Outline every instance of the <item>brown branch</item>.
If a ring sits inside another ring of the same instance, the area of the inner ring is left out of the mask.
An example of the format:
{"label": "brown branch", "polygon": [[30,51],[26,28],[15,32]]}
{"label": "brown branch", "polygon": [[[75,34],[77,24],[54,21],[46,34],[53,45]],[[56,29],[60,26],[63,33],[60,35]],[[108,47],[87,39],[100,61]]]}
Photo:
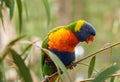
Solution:
{"label": "brown branch", "polygon": [[[69,68],[70,68],[84,60],[85,60],[91,57],[96,55],[101,52],[113,47],[119,45],[120,43],[120,42],[116,42],[116,43],[110,45],[102,48],[99,50],[93,53],[82,58],[75,62],[73,62],[75,63],[68,66],[66,67]],[[87,79],[81,80],[78,82],[82,82],[91,81],[95,79],[93,78],[89,78]],[[53,74],[47,77],[49,78],[47,79],[51,78],[57,74],[59,73],[57,72]],[[120,76],[120,73],[116,74],[114,74],[110,77]],[[41,49],[42,48],[37,45],[34,45],[36,46]],[[42,82],[44,82],[43,80]]]}
{"label": "brown branch", "polygon": [[113,47],[119,45],[120,43],[120,42],[116,42],[118,43],[115,43],[106,47],[102,48],[99,50],[83,58],[75,62],[75,64],[76,64],[90,57],[94,56],[99,53]]}
{"label": "brown branch", "polygon": [[[120,44],[120,42],[116,42],[116,43],[110,45],[100,49],[100,50],[97,51],[87,56],[82,58],[79,60],[75,62],[73,63],[75,64],[72,64],[66,67],[69,68],[70,68],[82,61],[87,59],[98,54],[99,53],[108,49],[118,45]],[[50,78],[56,75],[57,74],[59,74],[57,72],[53,74],[48,77],[49,78]]]}
{"label": "brown branch", "polygon": [[77,82],[81,82],[92,81],[95,79],[93,78],[87,78],[89,79],[84,79]]}
{"label": "brown branch", "polygon": [[112,77],[119,76],[120,76],[120,73],[116,73],[118,74],[113,74]]}

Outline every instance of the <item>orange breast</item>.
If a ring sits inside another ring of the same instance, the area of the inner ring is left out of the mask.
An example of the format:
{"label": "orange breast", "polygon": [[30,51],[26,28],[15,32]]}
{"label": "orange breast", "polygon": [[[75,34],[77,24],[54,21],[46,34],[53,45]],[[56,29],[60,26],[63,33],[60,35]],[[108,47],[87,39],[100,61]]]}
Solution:
{"label": "orange breast", "polygon": [[51,49],[55,49],[59,51],[62,51],[73,52],[75,47],[79,42],[73,33],[69,30],[62,28],[54,32],[50,33],[49,37],[48,48]]}

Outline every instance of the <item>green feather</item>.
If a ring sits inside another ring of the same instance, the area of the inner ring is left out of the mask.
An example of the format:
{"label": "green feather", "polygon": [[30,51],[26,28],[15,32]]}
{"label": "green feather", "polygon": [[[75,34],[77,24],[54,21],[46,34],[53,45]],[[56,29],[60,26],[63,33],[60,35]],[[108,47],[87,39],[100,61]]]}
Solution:
{"label": "green feather", "polygon": [[48,33],[48,37],[49,35],[49,34],[54,32],[60,29],[60,28],[64,28],[64,26],[59,26],[57,27],[56,27],[49,31],[51,32]]}
{"label": "green feather", "polygon": [[[40,68],[41,76],[42,78],[43,76],[43,70],[44,58],[45,54],[41,49],[40,56],[40,64],[41,70]],[[49,39],[48,36],[43,40],[42,44],[42,48],[47,48]]]}
{"label": "green feather", "polygon": [[48,64],[48,63],[45,62],[43,66],[43,74],[46,75],[47,75],[54,72],[54,69],[53,71],[54,67],[50,67]]}
{"label": "green feather", "polygon": [[[60,29],[61,28],[65,28],[69,30],[74,31],[74,27],[75,27],[77,22],[74,22],[70,24],[65,26],[59,26],[55,28],[54,28],[48,33],[47,38],[46,36],[42,43],[42,48],[47,48],[48,47],[49,35],[49,34],[54,32]],[[40,56],[40,61],[41,65],[40,63],[41,69],[41,73],[43,73],[42,77],[43,75],[47,75],[53,72],[54,70],[53,69],[55,68],[50,67],[46,62],[45,64],[44,59],[45,53],[43,51],[41,51]],[[49,70],[48,71],[48,69],[49,69]]]}
{"label": "green feather", "polygon": [[47,38],[46,36],[42,43],[42,48],[47,48],[49,39],[47,35]]}
{"label": "green feather", "polygon": [[[51,68],[48,64],[44,62],[44,58],[45,54],[43,51],[41,51],[40,56],[40,65],[41,69],[40,70],[42,74],[41,75],[41,76],[48,75],[50,73],[52,73],[54,68]],[[47,38],[46,36],[42,43],[42,48],[47,48],[49,39],[47,35]],[[48,69],[49,69],[49,70],[48,71]]]}
{"label": "green feather", "polygon": [[[41,49],[40,56],[40,68],[41,66],[40,71],[40,75],[42,79],[44,75],[43,73],[43,69],[44,59],[45,54]],[[48,40],[48,36],[46,37],[45,38],[42,43],[42,48],[46,48],[48,44],[49,38]]]}
{"label": "green feather", "polygon": [[49,34],[58,30],[61,28],[65,28],[69,30],[74,31],[74,29],[76,25],[77,22],[72,22],[74,23],[71,23],[65,26],[60,26],[56,27],[49,31],[51,32],[48,33],[48,37],[49,35]]}
{"label": "green feather", "polygon": [[70,30],[74,32],[74,28],[75,28],[77,22],[74,22],[70,24],[65,26],[65,28]]}

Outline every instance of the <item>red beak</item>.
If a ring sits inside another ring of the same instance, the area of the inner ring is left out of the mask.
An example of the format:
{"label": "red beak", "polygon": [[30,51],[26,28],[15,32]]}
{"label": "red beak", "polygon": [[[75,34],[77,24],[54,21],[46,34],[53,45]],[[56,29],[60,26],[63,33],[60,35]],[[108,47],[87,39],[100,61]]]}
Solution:
{"label": "red beak", "polygon": [[89,44],[89,43],[94,41],[94,36],[91,35],[88,39],[87,37],[86,43]]}

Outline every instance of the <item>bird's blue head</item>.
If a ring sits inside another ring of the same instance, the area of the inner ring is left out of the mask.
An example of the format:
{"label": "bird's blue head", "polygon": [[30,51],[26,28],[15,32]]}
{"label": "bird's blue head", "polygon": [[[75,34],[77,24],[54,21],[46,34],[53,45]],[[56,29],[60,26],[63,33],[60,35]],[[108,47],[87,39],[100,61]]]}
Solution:
{"label": "bird's blue head", "polygon": [[89,42],[94,40],[94,37],[96,34],[94,27],[89,23],[82,20],[81,20],[77,22],[74,33],[77,38],[80,42],[86,41],[86,43],[90,43]]}

